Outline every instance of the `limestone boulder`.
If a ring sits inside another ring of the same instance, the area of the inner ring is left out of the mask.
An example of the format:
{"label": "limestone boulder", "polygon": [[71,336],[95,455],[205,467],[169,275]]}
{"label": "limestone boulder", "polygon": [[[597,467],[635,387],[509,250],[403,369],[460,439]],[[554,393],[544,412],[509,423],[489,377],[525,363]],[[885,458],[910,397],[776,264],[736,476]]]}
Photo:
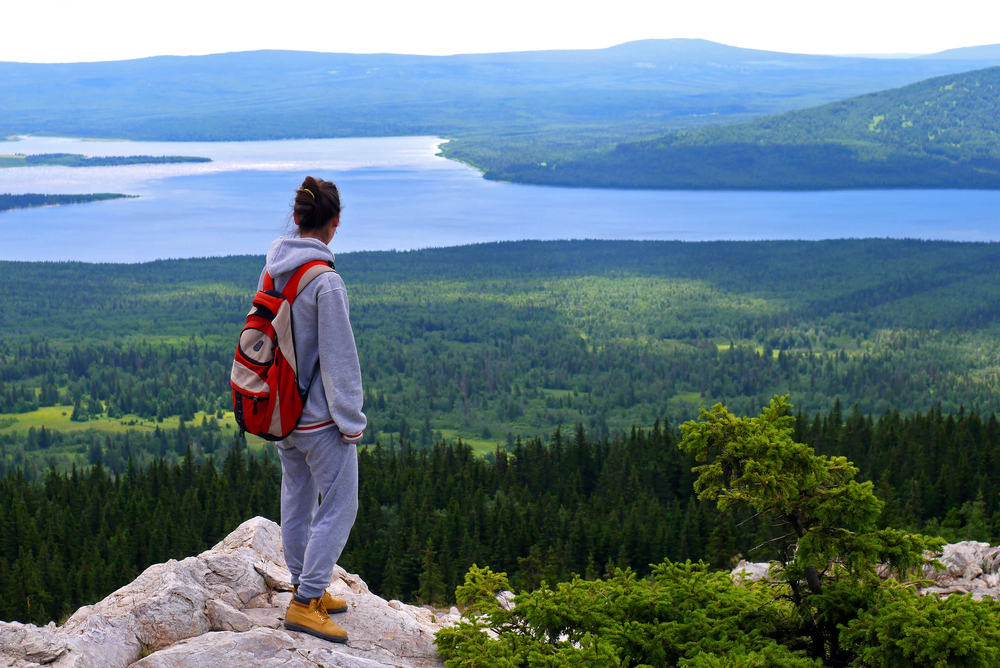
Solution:
{"label": "limestone boulder", "polygon": [[986,575],[997,574],[1000,569],[1000,547],[992,547],[987,543],[972,541],[966,541],[957,543],[945,545],[941,555],[938,560],[944,566],[944,570],[936,571],[930,567],[925,568],[924,576],[935,580],[938,584],[954,582],[960,580],[972,581]]}
{"label": "limestone boulder", "polygon": [[0,668],[34,668],[42,665],[57,668],[147,668],[163,666],[276,667],[419,668],[444,665],[434,647],[434,632],[458,619],[457,608],[442,614],[374,596],[360,578],[337,567],[329,591],[348,600],[348,611],[335,620],[349,632],[350,642],[340,646],[302,634],[285,631],[282,626],[284,612],[290,602],[290,576],[284,562],[279,526],[261,517],[243,523],[215,547],[195,557],[153,565],[132,582],[93,606],[82,607],[61,627],[0,623]]}

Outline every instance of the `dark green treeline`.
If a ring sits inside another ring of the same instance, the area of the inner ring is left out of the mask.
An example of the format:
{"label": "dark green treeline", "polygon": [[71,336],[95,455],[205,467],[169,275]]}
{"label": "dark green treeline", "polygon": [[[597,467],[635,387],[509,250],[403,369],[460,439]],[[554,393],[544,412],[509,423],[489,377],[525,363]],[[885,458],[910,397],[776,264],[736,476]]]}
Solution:
{"label": "dark green treeline", "polygon": [[1000,423],[994,413],[986,417],[961,409],[955,414],[943,414],[940,406],[904,419],[897,411],[887,412],[877,419],[863,415],[855,408],[845,420],[838,405],[825,417],[815,416],[812,420],[801,414],[797,417],[795,439],[814,447],[819,454],[844,456],[859,467],[858,479],[874,481],[878,497],[886,504],[881,519],[883,526],[923,531],[950,541],[969,540],[1000,542]]}
{"label": "dark green treeline", "polygon": [[115,193],[82,194],[68,195],[57,195],[28,193],[29,194],[0,194],[0,211],[4,211],[23,208],[93,202],[134,197],[138,196]]}
{"label": "dark green treeline", "polygon": [[450,600],[473,562],[512,574],[514,587],[533,590],[542,581],[562,581],[574,573],[592,577],[602,574],[609,563],[647,573],[648,565],[668,557],[675,560],[704,558],[715,523],[714,507],[693,500],[692,458],[678,451],[674,433],[657,425],[648,432],[634,430],[627,436],[589,442],[581,426],[570,439],[557,429],[547,444],[536,438],[522,444],[519,440],[510,453],[499,450],[486,459],[478,458],[464,445],[438,445],[428,451],[371,449],[362,454],[360,511],[355,530],[341,563],[361,573],[373,590],[386,597],[442,603]]}
{"label": "dark green treeline", "polygon": [[[535,438],[481,459],[460,442],[425,448],[378,446],[360,450],[360,512],[341,565],[359,574],[383,597],[446,604],[472,563],[511,573],[514,588],[529,589],[579,573],[589,578],[603,574],[609,565],[634,567],[641,575],[660,560],[706,559],[714,568],[730,568],[734,554],[765,561],[770,555],[753,547],[765,541],[770,527],[718,514],[713,505],[693,500],[693,460],[678,450],[673,429],[657,427],[591,440],[581,428],[568,435],[557,429],[547,443]],[[280,468],[271,456],[250,457],[244,448],[230,447],[204,459],[196,446],[172,465],[161,459],[111,475],[100,459],[105,450],[96,448],[97,463],[88,471],[52,472],[34,483],[13,471],[0,481],[0,618],[40,622],[57,619],[125,584],[149,564],[195,554],[211,546],[242,521],[257,514],[277,520]],[[906,418],[892,412],[875,419],[854,411],[844,420],[839,406],[825,416],[798,415],[795,439],[814,446],[822,454],[844,454],[862,469],[859,478],[875,480],[877,494],[886,502],[882,523],[941,535],[950,541],[973,539],[997,542],[1000,537],[1000,422],[972,413],[943,414],[938,408]],[[212,434],[192,426],[192,442]],[[115,435],[113,455],[122,453]]]}
{"label": "dark green treeline", "polygon": [[230,449],[220,468],[211,457],[197,465],[192,457],[170,467],[162,458],[139,470],[129,462],[123,473],[112,477],[99,459],[86,473],[75,469],[64,475],[51,470],[43,482],[29,483],[20,472],[10,472],[0,484],[0,619],[39,622],[61,619],[83,605],[93,603],[134,579],[147,565],[194,555],[214,544],[245,519],[257,515],[278,518],[280,467],[268,458],[252,458],[236,447]]}

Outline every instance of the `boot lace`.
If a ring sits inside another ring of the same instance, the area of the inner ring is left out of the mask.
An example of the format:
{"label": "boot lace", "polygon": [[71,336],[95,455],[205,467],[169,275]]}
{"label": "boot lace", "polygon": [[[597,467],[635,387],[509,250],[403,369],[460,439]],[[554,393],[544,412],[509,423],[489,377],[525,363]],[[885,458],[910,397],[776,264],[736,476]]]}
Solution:
{"label": "boot lace", "polygon": [[310,607],[313,611],[317,613],[320,618],[323,622],[327,622],[331,620],[322,602],[322,598],[312,599]]}

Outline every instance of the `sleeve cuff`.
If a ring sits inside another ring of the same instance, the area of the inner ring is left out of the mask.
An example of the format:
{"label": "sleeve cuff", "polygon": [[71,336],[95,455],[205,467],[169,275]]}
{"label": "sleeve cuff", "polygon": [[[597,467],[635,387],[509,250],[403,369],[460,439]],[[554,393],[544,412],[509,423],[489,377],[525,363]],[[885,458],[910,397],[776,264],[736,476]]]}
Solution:
{"label": "sleeve cuff", "polygon": [[341,433],[341,437],[344,443],[349,444],[356,444],[360,441],[363,436],[363,432],[357,434],[351,435]]}

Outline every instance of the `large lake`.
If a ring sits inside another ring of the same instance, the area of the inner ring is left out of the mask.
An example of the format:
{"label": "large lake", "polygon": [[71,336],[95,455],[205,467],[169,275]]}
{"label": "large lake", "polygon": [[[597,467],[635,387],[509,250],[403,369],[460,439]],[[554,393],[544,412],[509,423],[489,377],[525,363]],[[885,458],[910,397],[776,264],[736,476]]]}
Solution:
{"label": "large lake", "polygon": [[84,168],[38,167],[0,169],[0,193],[76,193],[117,192],[141,195],[136,199],[0,212],[0,260],[76,260],[98,262],[134,262],[165,258],[264,253],[270,241],[284,231],[293,192],[307,173],[338,183],[345,209],[341,228],[332,245],[335,251],[405,249],[518,239],[630,239],[731,240],[875,237],[1000,241],[1000,191],[693,192],[567,189],[486,182],[477,171],[434,155],[441,140],[433,137],[380,138],[218,143],[94,142],[58,138],[32,138],[0,143],[0,153],[77,153],[93,156],[128,155],[184,155],[212,157],[213,163]]}

